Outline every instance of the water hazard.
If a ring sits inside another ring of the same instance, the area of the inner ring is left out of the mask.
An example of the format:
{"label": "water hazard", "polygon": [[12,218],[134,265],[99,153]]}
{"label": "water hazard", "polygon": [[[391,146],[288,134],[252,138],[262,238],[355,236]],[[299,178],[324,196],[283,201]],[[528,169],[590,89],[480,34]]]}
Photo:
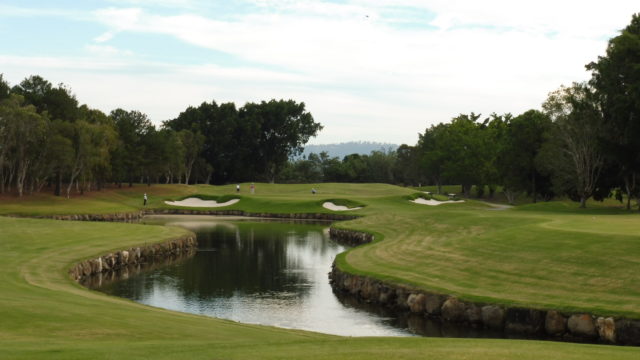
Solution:
{"label": "water hazard", "polygon": [[[327,232],[328,224],[290,223],[267,221],[259,222],[236,219],[226,220],[215,217],[150,217],[145,222],[182,226],[197,233],[199,248],[195,255],[172,260],[161,266],[153,266],[141,272],[130,272],[112,281],[101,280],[98,290],[109,294],[126,298],[149,305],[179,311],[233,320],[239,322],[308,330],[332,334],[354,336],[409,336],[413,334],[406,320],[385,312],[372,312],[346,299],[338,299],[329,285],[328,273],[335,256],[347,248],[330,240]],[[95,281],[92,287],[99,285]]]}

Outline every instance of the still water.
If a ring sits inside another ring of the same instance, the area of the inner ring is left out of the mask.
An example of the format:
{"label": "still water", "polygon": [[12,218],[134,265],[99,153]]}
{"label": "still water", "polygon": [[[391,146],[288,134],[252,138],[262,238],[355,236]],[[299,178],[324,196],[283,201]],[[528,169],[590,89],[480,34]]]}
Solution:
{"label": "still water", "polygon": [[198,216],[168,216],[146,218],[146,223],[180,226],[195,232],[199,243],[198,250],[194,256],[181,259],[112,281],[100,281],[99,291],[156,307],[232,320],[247,323],[308,330],[332,334],[352,336],[409,336],[414,333],[404,321],[391,314],[370,311],[344,299],[340,300],[332,293],[327,274],[336,255],[347,248],[330,240],[327,232],[328,224],[293,223],[219,218]]}

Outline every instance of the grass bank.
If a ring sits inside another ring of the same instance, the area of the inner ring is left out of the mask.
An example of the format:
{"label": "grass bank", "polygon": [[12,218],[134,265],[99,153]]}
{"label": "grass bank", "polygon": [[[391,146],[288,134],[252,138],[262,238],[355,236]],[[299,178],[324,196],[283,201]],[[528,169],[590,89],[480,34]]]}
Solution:
{"label": "grass bank", "polygon": [[[341,225],[349,228],[370,230],[379,236],[374,244],[354,249],[340,257],[344,266],[355,272],[474,299],[546,307],[573,309],[638,317],[640,309],[639,279],[640,248],[636,216],[605,207],[582,213],[558,204],[529,205],[514,210],[496,211],[481,203],[446,204],[434,207],[410,203],[406,198],[416,190],[383,185],[326,184],[298,185],[257,184],[255,195],[240,192],[242,199],[235,208],[256,212],[328,212],[319,204],[322,199],[349,199],[367,206],[354,212],[366,216]],[[344,338],[313,333],[249,325],[152,308],[87,290],[72,282],[65,272],[76,261],[115,250],[179,236],[183,230],[168,227],[8,218],[0,218],[0,358],[17,359],[155,358],[160,359],[278,359],[321,358],[344,359],[397,358],[470,359],[594,359],[598,358],[637,359],[640,355],[640,349],[634,348],[531,341],[404,338]],[[236,192],[233,185],[225,187],[193,186],[160,186],[114,189],[68,200],[42,195],[27,199],[2,198],[0,213],[30,215],[127,212],[142,209],[142,192],[149,194],[149,207],[164,207],[164,199],[183,197],[190,194],[226,195]],[[311,186],[319,190],[314,196],[310,192]]]}

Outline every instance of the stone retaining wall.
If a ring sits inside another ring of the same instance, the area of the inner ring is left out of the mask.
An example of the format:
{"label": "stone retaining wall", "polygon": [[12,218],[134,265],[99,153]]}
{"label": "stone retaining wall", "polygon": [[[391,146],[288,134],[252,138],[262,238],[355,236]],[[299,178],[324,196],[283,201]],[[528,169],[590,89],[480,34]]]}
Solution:
{"label": "stone retaining wall", "polygon": [[[398,311],[404,311],[447,322],[501,331],[507,334],[517,334],[552,338],[559,340],[627,345],[640,345],[640,320],[597,316],[586,313],[569,313],[553,310],[545,310],[503,306],[495,304],[478,303],[462,300],[454,296],[432,293],[406,286],[388,283],[365,276],[355,275],[341,271],[334,263],[329,275],[332,288],[336,291],[347,293],[364,302],[376,304]],[[369,234],[362,233],[358,237],[352,230],[349,239],[353,240],[362,239],[362,242],[353,241],[353,246],[371,241]],[[331,236],[344,237],[345,230],[330,232]]]}
{"label": "stone retaining wall", "polygon": [[93,275],[121,270],[129,266],[137,265],[151,262],[155,259],[163,259],[191,252],[195,252],[197,245],[195,235],[191,234],[179,238],[160,243],[136,247],[114,252],[92,259],[85,260],[77,264],[69,270],[69,274],[74,280],[79,281]]}
{"label": "stone retaining wall", "polygon": [[132,276],[138,275],[144,271],[151,271],[155,269],[162,268],[180,263],[189,259],[197,253],[196,248],[188,248],[180,253],[167,256],[148,258],[144,262],[130,263],[117,269],[104,272],[96,273],[92,275],[83,277],[78,282],[84,286],[93,289],[100,289],[103,285],[126,279]]}
{"label": "stone retaining wall", "polygon": [[134,221],[139,220],[146,215],[203,215],[236,216],[285,219],[318,220],[325,220],[334,221],[351,220],[357,218],[357,216],[351,215],[324,213],[294,213],[290,214],[284,213],[258,213],[248,212],[241,210],[222,210],[178,209],[152,209],[135,212],[111,214],[90,214],[38,216],[32,218],[43,218],[59,220],[92,221]]}
{"label": "stone retaining wall", "polygon": [[337,241],[348,245],[355,246],[363,244],[372,242],[374,240],[374,236],[368,233],[349,230],[335,228],[331,227],[329,230],[329,234],[332,239]]}

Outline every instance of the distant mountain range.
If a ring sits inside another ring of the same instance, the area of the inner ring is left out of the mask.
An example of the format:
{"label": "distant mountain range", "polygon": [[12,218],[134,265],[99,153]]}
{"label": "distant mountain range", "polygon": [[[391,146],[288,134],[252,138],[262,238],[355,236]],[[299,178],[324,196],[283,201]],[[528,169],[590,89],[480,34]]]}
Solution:
{"label": "distant mountain range", "polygon": [[318,154],[324,151],[328,153],[330,157],[337,157],[341,159],[345,156],[356,153],[359,154],[369,154],[373,151],[392,151],[398,148],[397,144],[373,142],[344,142],[346,143],[329,144],[309,145],[305,146],[303,154],[300,156],[307,156],[311,153],[315,153]]}

